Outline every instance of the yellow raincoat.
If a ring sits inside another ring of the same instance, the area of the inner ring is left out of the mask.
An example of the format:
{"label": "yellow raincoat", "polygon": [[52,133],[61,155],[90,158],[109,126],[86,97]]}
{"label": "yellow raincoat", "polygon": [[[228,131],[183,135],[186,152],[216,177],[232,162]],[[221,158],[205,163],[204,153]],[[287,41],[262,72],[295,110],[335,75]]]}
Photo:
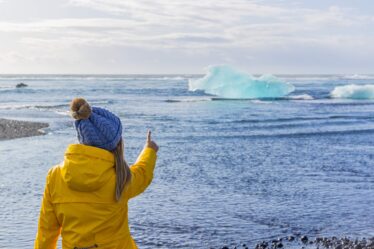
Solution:
{"label": "yellow raincoat", "polygon": [[50,169],[47,176],[45,190],[42,202],[36,238],[34,246],[35,249],[55,249],[58,238],[61,232],[63,249],[85,248],[116,249],[133,249],[138,248],[130,234],[128,223],[128,200],[143,192],[151,182],[156,161],[156,152],[151,148],[145,148],[139,156],[135,164],[130,168],[132,176],[131,182],[126,186],[121,198],[117,203],[115,196],[115,181],[114,157],[112,153],[106,150],[81,144],[72,144],[66,149],[63,165],[58,165]]}

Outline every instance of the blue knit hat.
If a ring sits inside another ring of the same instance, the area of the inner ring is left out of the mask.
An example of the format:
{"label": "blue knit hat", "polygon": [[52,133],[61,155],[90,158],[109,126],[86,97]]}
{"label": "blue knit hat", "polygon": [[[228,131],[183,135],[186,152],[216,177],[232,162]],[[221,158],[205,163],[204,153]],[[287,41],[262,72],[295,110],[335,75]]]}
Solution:
{"label": "blue knit hat", "polygon": [[77,98],[72,101],[71,106],[72,116],[76,119],[75,123],[75,127],[77,131],[78,140],[82,144],[101,148],[110,151],[114,150],[119,142],[121,138],[122,134],[122,125],[120,119],[115,115],[109,111],[103,108],[95,107],[91,108],[85,100],[81,98]]}

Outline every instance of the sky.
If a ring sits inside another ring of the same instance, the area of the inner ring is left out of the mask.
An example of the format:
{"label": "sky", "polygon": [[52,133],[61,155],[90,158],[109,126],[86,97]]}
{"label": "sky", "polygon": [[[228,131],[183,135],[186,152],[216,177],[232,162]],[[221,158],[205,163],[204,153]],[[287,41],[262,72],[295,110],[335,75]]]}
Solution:
{"label": "sky", "polygon": [[310,0],[306,1],[268,0],[21,0],[0,0],[0,74],[65,74],[175,74],[204,73],[204,69],[209,65],[227,64],[250,73],[297,74],[374,74],[374,0]]}

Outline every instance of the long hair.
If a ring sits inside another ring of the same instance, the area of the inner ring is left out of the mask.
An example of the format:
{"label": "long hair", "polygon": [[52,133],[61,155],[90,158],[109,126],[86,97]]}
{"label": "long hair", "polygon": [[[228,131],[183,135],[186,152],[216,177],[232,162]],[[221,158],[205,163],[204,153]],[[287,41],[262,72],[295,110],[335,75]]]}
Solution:
{"label": "long hair", "polygon": [[114,155],[115,159],[116,182],[116,187],[115,192],[116,196],[116,200],[119,201],[126,185],[130,182],[131,178],[131,172],[129,167],[124,157],[124,146],[123,139],[121,139],[116,148],[112,151]]}

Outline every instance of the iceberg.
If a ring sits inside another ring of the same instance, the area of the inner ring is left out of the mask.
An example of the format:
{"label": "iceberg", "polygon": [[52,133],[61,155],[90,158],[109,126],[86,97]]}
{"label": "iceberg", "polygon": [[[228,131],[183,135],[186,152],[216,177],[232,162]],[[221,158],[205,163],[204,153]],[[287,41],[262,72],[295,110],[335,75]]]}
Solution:
{"label": "iceberg", "polygon": [[209,66],[207,72],[204,77],[197,79],[189,79],[189,91],[203,90],[205,93],[215,95],[221,98],[240,99],[255,99],[276,98],[280,98],[284,97],[296,89],[293,85],[283,81],[272,75],[264,75],[257,77],[251,75],[237,70],[227,65],[222,65],[218,66]]}
{"label": "iceberg", "polygon": [[347,85],[335,87],[333,91],[330,94],[332,98],[356,99],[374,99],[374,85],[366,84],[368,85],[360,85],[350,84],[352,85]]}

